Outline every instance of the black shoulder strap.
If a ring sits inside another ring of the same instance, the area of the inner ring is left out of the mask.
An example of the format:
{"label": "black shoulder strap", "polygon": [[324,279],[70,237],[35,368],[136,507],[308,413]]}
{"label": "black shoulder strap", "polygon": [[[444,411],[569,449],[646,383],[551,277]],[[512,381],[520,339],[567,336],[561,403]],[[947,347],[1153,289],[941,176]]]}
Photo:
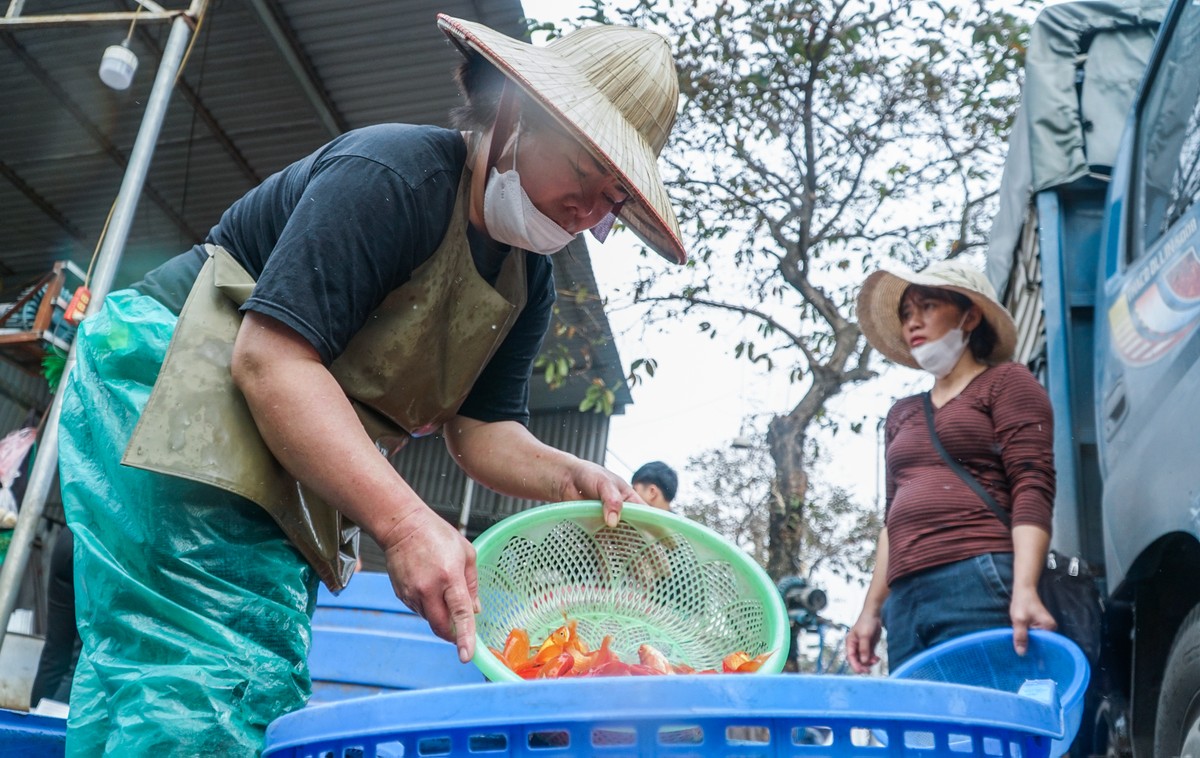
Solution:
{"label": "black shoulder strap", "polygon": [[1003,511],[987,490],[948,453],[940,441],[935,429],[931,396],[927,391],[923,396],[924,410],[929,432],[933,445],[952,471],[971,487],[987,506],[1007,528],[1011,528],[1011,519],[1008,514]]}

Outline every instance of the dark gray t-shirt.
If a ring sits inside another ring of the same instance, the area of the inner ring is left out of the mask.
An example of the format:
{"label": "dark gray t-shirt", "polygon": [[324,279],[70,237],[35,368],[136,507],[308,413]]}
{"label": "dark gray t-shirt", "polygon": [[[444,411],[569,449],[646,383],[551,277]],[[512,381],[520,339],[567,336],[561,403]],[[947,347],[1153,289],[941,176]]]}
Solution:
{"label": "dark gray t-shirt", "polygon": [[[206,241],[226,248],[258,282],[242,309],[269,315],[292,328],[311,343],[327,366],[338,356],[387,294],[408,281],[414,270],[431,256],[445,235],[456,200],[467,151],[459,132],[435,127],[386,124],[350,131],[277,173],[235,202],[210,231]],[[527,424],[530,371],[548,326],[555,297],[551,263],[548,257],[526,252],[528,301],[507,338],[483,372],[459,412],[482,421],[514,420]],[[154,270],[133,288],[156,298],[178,313],[206,255],[199,246]],[[493,283],[506,254],[487,247],[476,234],[467,235],[480,274]]]}

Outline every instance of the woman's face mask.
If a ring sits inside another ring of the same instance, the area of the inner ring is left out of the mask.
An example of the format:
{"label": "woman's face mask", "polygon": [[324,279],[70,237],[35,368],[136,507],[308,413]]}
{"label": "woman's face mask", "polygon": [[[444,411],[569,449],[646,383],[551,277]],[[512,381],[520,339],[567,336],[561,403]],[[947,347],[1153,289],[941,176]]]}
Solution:
{"label": "woman's face mask", "polygon": [[961,328],[968,314],[964,313],[957,326],[948,330],[946,334],[935,340],[925,342],[910,349],[911,354],[921,368],[939,378],[948,375],[962,356],[968,344],[968,337]]}
{"label": "woman's face mask", "polygon": [[484,196],[484,222],[489,236],[496,241],[521,249],[540,254],[551,254],[561,250],[576,237],[538,210],[521,185],[520,178],[516,169],[516,159],[519,136],[519,129],[515,137],[513,151],[513,167],[504,173],[492,168],[487,181]]}

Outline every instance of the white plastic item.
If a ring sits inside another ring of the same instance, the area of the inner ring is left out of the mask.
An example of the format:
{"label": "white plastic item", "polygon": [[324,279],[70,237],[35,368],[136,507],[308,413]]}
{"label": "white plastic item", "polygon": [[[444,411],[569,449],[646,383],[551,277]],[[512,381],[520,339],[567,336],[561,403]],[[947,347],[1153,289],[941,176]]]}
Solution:
{"label": "white plastic item", "polygon": [[109,46],[104,52],[99,70],[99,76],[103,83],[115,90],[126,90],[130,85],[138,64],[138,58],[128,46],[128,40],[124,40],[121,44]]}
{"label": "white plastic item", "polygon": [[0,440],[0,528],[13,528],[18,505],[10,489],[13,482],[21,473],[21,466],[36,439],[36,428],[27,427],[13,431]]}

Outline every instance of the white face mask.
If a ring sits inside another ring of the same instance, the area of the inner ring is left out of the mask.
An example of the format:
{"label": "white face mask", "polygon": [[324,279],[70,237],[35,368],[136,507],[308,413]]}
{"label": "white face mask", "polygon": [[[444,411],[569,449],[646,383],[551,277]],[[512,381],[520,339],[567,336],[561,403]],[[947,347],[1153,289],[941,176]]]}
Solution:
{"label": "white face mask", "polygon": [[941,338],[923,343],[914,347],[909,351],[920,367],[938,378],[946,377],[955,366],[963,354],[968,344],[968,338],[961,327],[965,318],[965,314],[959,326],[951,329]]}
{"label": "white face mask", "polygon": [[484,199],[484,222],[489,236],[496,241],[521,249],[540,254],[551,254],[559,251],[574,239],[575,235],[564,229],[537,209],[521,185],[516,167],[516,152],[519,139],[519,133],[513,147],[513,168],[501,174],[493,166],[487,180]]}

